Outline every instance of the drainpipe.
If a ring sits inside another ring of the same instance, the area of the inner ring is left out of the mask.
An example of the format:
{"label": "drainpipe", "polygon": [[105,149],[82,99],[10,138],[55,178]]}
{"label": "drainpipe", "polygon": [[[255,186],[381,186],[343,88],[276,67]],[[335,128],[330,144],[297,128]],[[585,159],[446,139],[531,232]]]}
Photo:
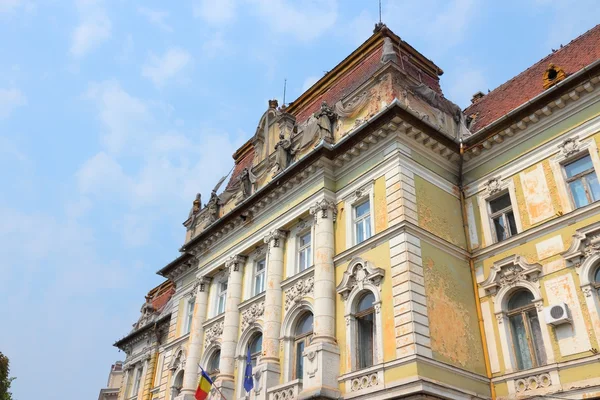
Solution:
{"label": "drainpipe", "polygon": [[[487,341],[481,309],[481,304],[479,296],[474,265],[473,258],[469,256],[469,264],[473,286],[478,321],[480,334],[482,339],[485,368],[487,377],[489,380],[491,400],[496,400],[496,396],[495,387],[492,381],[492,375],[489,354],[489,349]],[[464,190],[463,185],[463,178],[462,173],[463,161],[464,145],[461,139],[460,146],[459,184],[459,190],[463,221],[463,227],[466,237],[469,238]],[[467,239],[468,247],[468,252],[472,252],[470,243]]]}

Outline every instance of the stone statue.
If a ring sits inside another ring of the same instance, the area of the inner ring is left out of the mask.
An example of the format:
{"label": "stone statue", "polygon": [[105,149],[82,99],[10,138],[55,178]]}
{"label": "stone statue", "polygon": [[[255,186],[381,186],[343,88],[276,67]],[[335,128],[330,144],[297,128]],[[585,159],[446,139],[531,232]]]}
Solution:
{"label": "stone statue", "polygon": [[337,115],[330,106],[323,100],[320,111],[317,112],[316,115],[318,122],[317,122],[319,130],[319,137],[323,140],[328,143],[334,143],[333,128],[333,123],[337,117]]}
{"label": "stone statue", "polygon": [[292,160],[293,156],[295,152],[292,148],[291,140],[285,138],[284,134],[280,134],[279,137],[280,141],[276,144],[275,149],[276,152],[274,174],[275,175],[284,170],[288,167]]}
{"label": "stone statue", "polygon": [[252,185],[251,174],[248,168],[244,168],[241,173],[238,179],[240,183],[240,187],[242,194],[242,198],[244,199],[250,196],[251,195]]}
{"label": "stone statue", "polygon": [[207,209],[208,213],[208,217],[209,223],[212,223],[216,221],[219,217],[219,210],[221,203],[219,197],[214,189],[211,193],[211,197],[209,201],[205,206]]}

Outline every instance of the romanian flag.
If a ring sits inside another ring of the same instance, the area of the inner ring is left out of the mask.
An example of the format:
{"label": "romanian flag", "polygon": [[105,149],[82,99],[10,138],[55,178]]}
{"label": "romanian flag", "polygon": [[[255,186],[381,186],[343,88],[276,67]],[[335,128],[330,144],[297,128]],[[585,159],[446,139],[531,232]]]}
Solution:
{"label": "romanian flag", "polygon": [[205,400],[209,393],[213,384],[211,379],[202,368],[200,378],[197,389],[195,395],[195,400]]}

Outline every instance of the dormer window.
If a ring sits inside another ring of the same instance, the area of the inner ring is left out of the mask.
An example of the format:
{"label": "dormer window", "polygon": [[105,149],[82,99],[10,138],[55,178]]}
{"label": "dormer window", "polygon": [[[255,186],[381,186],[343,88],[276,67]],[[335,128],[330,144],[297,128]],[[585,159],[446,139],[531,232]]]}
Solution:
{"label": "dormer window", "polygon": [[543,78],[543,85],[544,89],[548,89],[550,87],[563,80],[566,76],[566,75],[563,69],[551,63],[548,67],[544,73]]}

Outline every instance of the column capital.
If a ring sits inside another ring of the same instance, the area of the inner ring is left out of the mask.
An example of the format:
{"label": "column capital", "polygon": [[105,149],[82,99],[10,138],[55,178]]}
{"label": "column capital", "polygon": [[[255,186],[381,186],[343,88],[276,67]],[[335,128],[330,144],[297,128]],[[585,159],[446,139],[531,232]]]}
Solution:
{"label": "column capital", "polygon": [[317,201],[315,205],[310,208],[310,214],[314,216],[316,223],[320,217],[321,218],[325,219],[329,218],[329,211],[331,211],[331,216],[334,223],[337,217],[337,208],[334,202],[324,198],[324,199]]}
{"label": "column capital", "polygon": [[204,275],[197,275],[196,278],[197,278],[191,293],[192,293],[192,297],[193,296],[200,292],[205,292],[207,289],[207,284],[209,284],[212,280],[212,278],[208,276]]}
{"label": "column capital", "polygon": [[233,256],[232,256],[226,260],[225,265],[227,269],[229,274],[232,272],[236,272],[240,271],[242,266],[246,259],[246,257],[241,255],[235,255]]}
{"label": "column capital", "polygon": [[287,231],[278,229],[275,229],[267,234],[264,238],[264,243],[268,244],[271,247],[276,247],[274,248],[280,247],[281,243],[281,239],[285,239],[287,236]]}

